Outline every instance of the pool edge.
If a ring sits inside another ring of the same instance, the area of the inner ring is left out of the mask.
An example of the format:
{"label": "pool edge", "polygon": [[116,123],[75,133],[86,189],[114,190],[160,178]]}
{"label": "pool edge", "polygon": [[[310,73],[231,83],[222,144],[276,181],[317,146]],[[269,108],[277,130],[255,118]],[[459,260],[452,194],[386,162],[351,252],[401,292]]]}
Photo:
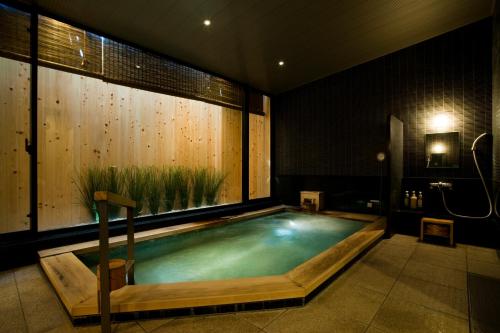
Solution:
{"label": "pool edge", "polygon": [[[111,293],[112,313],[121,314],[189,309],[186,313],[195,314],[193,309],[225,307],[232,309],[245,308],[244,304],[259,304],[263,302],[279,302],[296,306],[304,303],[307,297],[372,244],[384,235],[385,217],[332,211],[321,213],[330,216],[371,222],[367,226],[288,272],[282,275],[212,281],[185,282],[168,284],[130,285]],[[96,246],[95,241],[47,250],[40,251],[40,264],[73,321],[77,322],[81,319],[98,316],[97,301],[97,278],[72,252],[84,250],[84,245]],[[170,227],[160,228],[160,232],[152,233],[143,233],[138,239],[145,240],[162,236],[199,229],[204,227],[233,222],[292,208],[288,206],[278,206],[271,208],[208,222],[204,221],[174,230]],[[123,241],[120,237],[115,237],[113,244],[118,247]],[[86,270],[90,271],[91,277]]]}

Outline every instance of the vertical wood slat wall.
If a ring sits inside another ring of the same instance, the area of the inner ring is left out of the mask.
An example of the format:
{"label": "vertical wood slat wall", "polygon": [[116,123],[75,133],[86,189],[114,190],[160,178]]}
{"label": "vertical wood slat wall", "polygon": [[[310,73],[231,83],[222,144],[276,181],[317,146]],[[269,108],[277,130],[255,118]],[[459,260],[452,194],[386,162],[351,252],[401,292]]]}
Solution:
{"label": "vertical wood slat wall", "polygon": [[73,181],[81,168],[94,165],[122,167],[136,165],[140,166],[155,165],[178,165],[192,167],[211,167],[229,174],[221,191],[219,203],[235,203],[241,201],[241,129],[242,115],[240,111],[198,101],[141,90],[104,82],[97,79],[47,68],[39,67],[39,95],[38,99],[39,119],[39,188],[39,230],[46,230],[91,222],[91,218],[79,202],[79,193]]}
{"label": "vertical wood slat wall", "polygon": [[270,152],[271,148],[271,119],[270,98],[266,96],[262,96],[262,110],[265,115],[250,113],[249,116],[249,199],[265,198],[270,196],[271,184],[271,176],[270,172],[271,168]]}
{"label": "vertical wood slat wall", "polygon": [[0,57],[0,185],[0,233],[29,230],[29,217],[28,219],[30,197],[29,192],[29,156],[25,150],[25,138],[29,137],[30,79],[30,64]]}
{"label": "vertical wood slat wall", "polygon": [[[162,164],[212,167],[229,173],[220,195],[220,203],[241,202],[242,146],[241,148],[243,90],[240,85],[142,50],[107,39],[44,16],[39,16],[39,63],[57,70],[40,67],[38,108],[39,107],[38,139],[39,159],[38,196],[39,230],[46,230],[90,222],[80,203],[79,194],[73,182],[78,169],[87,165],[101,164],[126,165],[158,165]],[[29,229],[29,156],[24,150],[24,138],[29,137],[29,74],[22,67],[29,68],[28,64],[0,58],[1,66],[11,66],[0,73],[0,98],[7,121],[0,124],[0,129],[5,136],[15,129],[18,135],[14,141],[4,140],[0,150],[7,157],[0,166],[6,190],[2,194],[10,193],[10,198],[16,197],[16,204],[3,200],[5,214],[0,216],[0,233]],[[0,9],[0,56],[26,61],[30,59],[29,38],[30,15],[2,5]],[[153,119],[159,119],[163,115],[172,119],[173,126],[161,121],[155,124]],[[120,86],[87,77],[87,75],[126,86]],[[24,116],[26,121],[21,131],[19,122]],[[126,118],[126,124],[118,124],[118,119]],[[154,92],[171,93],[175,96],[162,95]],[[112,57],[118,53],[110,51],[118,51],[121,60]],[[9,172],[15,172],[16,177],[9,177]],[[139,90],[127,87],[135,87],[149,90]],[[85,75],[70,74],[59,70]],[[122,141],[116,138],[123,134]],[[19,89],[25,83],[26,89]]]}

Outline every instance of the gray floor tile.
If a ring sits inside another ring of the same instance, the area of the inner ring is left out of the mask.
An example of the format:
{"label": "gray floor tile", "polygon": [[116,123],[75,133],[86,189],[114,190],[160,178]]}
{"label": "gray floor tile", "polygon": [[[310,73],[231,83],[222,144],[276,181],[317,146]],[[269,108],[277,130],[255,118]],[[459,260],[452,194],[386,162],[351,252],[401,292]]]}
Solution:
{"label": "gray floor tile", "polygon": [[246,320],[255,326],[260,327],[258,328],[263,328],[270,324],[274,320],[281,315],[287,310],[283,309],[279,309],[277,310],[255,311],[248,311],[236,313],[236,317]]}
{"label": "gray floor tile", "polygon": [[463,290],[467,290],[467,275],[465,271],[459,270],[438,266],[437,266],[422,262],[418,262],[410,258],[401,274],[403,275],[438,284]]}
{"label": "gray floor tile", "polygon": [[164,325],[153,331],[155,333],[198,333],[202,332],[211,333],[216,333],[220,332],[229,333],[253,333],[260,332],[259,328],[242,319],[240,319],[231,314],[229,315],[217,315],[202,317],[182,318],[174,320]]}
{"label": "gray floor tile", "polygon": [[164,318],[160,319],[139,320],[138,323],[146,332],[151,332],[161,326],[173,320],[173,318]]}
{"label": "gray floor tile", "polygon": [[304,333],[308,332],[321,333],[326,332],[330,333],[334,332],[351,333],[359,333],[364,332],[367,326],[354,320],[340,320],[336,317],[334,312],[329,309],[322,307],[307,307],[301,308],[291,309],[279,317],[263,330],[266,332],[273,333],[292,333],[297,332]]}
{"label": "gray floor tile", "polygon": [[366,257],[379,256],[401,257],[405,259],[408,259],[414,251],[416,247],[416,244],[396,243],[385,242],[381,242],[366,255]]}
{"label": "gray floor tile", "polygon": [[467,256],[468,260],[474,260],[487,262],[493,264],[499,264],[500,266],[500,250],[493,249],[473,246],[467,246]]}
{"label": "gray floor tile", "polygon": [[361,260],[349,269],[347,276],[351,283],[385,294],[388,294],[389,292],[403,268],[405,264],[406,260],[399,257],[391,257],[375,256]]}
{"label": "gray floor tile", "polygon": [[41,275],[37,267],[29,266],[15,271],[14,275],[17,283],[21,304],[24,314],[27,319],[27,325],[30,333],[45,332],[52,330],[62,330],[72,328],[66,313],[63,309],[47,280]]}
{"label": "gray floor tile", "polygon": [[386,241],[390,243],[396,244],[415,245],[415,247],[418,243],[418,237],[405,235],[399,234],[394,234],[392,237],[383,241]]}
{"label": "gray floor tile", "polygon": [[466,319],[468,318],[467,295],[467,291],[444,286],[405,276],[402,276],[397,282],[389,295],[389,299],[404,300],[418,304],[429,308],[433,310],[444,312],[452,315]]}
{"label": "gray floor tile", "polygon": [[423,306],[402,300],[388,299],[382,306],[372,322],[372,326],[388,333],[414,332],[415,333],[467,333],[469,329],[467,320],[436,311],[431,310]]}
{"label": "gray floor tile", "polygon": [[481,275],[487,276],[493,278],[500,279],[500,264],[494,264],[483,261],[473,260],[468,260],[468,270],[469,272]]}
{"label": "gray floor tile", "polygon": [[426,249],[432,251],[432,252],[454,257],[460,259],[465,259],[466,255],[466,246],[461,244],[458,244],[454,247],[445,246],[432,244],[423,242],[419,242],[417,246],[418,249],[422,249],[424,250]]}
{"label": "gray floor tile", "polygon": [[0,272],[0,327],[2,332],[27,332],[27,328],[18,294],[18,292],[13,273],[12,271],[8,271],[4,272]]}
{"label": "gray floor tile", "polygon": [[386,332],[380,329],[373,327],[375,326],[371,326],[364,332],[367,333],[386,333]]}
{"label": "gray floor tile", "polygon": [[465,271],[466,270],[466,266],[465,249],[463,253],[458,252],[454,252],[455,249],[451,248],[447,248],[434,245],[425,244],[425,246],[421,245],[417,246],[417,247],[410,258],[420,263],[424,263],[431,264],[437,266]]}
{"label": "gray floor tile", "polygon": [[80,333],[101,333],[101,330],[99,325],[91,325],[87,326],[78,326],[74,327],[73,332]]}
{"label": "gray floor tile", "polygon": [[[134,322],[125,322],[123,323],[118,323],[112,324],[111,331],[113,333],[143,333],[148,332],[142,328],[138,323]],[[101,331],[100,325],[92,325],[88,326],[79,326],[75,327],[70,331],[65,332],[86,333],[100,333]]]}
{"label": "gray floor tile", "polygon": [[142,327],[135,322],[128,322],[126,323],[122,323],[114,324],[112,327],[112,333],[142,333],[146,332]]}
{"label": "gray floor tile", "polygon": [[320,294],[306,306],[313,307],[319,306],[330,310],[332,316],[341,321],[354,320],[368,325],[378,310],[385,299],[385,295],[376,291],[362,287],[363,286],[353,284],[337,285],[335,280],[332,285]]}

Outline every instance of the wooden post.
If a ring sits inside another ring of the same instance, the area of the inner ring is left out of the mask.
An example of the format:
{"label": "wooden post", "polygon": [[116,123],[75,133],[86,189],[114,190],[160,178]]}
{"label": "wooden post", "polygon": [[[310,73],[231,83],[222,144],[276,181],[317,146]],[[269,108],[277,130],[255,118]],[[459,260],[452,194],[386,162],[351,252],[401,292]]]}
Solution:
{"label": "wooden post", "polygon": [[127,249],[128,263],[127,268],[128,266],[127,276],[128,284],[135,284],[134,275],[134,263],[133,265],[135,259],[134,254],[134,236],[133,213],[133,208],[127,206]]}
{"label": "wooden post", "polygon": [[127,207],[127,247],[128,257],[126,263],[126,269],[129,283],[134,284],[134,237],[133,214],[133,210],[136,206],[136,202],[114,193],[102,191],[94,192],[94,201],[96,202],[99,215],[99,248],[100,258],[99,263],[100,273],[100,289],[98,292],[98,305],[101,316],[101,331],[104,333],[111,333],[111,322],[110,315],[111,311],[110,300],[110,277],[109,260],[108,256],[109,252],[108,208],[109,204],[123,207]]}
{"label": "wooden post", "polygon": [[99,251],[100,273],[100,285],[99,310],[101,314],[101,333],[111,333],[110,306],[110,290],[109,267],[108,261],[109,243],[108,220],[108,203],[105,201],[98,201],[96,202],[99,214]]}

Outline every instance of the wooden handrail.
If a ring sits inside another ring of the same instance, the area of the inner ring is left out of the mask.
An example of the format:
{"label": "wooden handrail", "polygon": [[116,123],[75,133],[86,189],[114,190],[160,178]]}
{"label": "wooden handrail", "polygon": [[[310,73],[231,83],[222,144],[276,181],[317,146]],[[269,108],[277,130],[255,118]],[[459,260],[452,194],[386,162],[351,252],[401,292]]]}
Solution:
{"label": "wooden handrail", "polygon": [[136,202],[132,200],[117,194],[111,192],[103,191],[99,191],[94,193],[94,201],[98,202],[101,201],[107,201],[108,204],[116,206],[125,207],[135,208],[136,206]]}
{"label": "wooden handrail", "polygon": [[101,332],[106,333],[111,333],[111,319],[109,266],[108,262],[109,258],[109,244],[108,211],[108,206],[111,205],[126,207],[127,211],[127,283],[134,284],[134,236],[133,211],[136,206],[136,202],[132,200],[111,192],[100,191],[94,193],[94,197],[99,215],[99,249],[100,287],[98,294],[98,305],[101,316]]}

